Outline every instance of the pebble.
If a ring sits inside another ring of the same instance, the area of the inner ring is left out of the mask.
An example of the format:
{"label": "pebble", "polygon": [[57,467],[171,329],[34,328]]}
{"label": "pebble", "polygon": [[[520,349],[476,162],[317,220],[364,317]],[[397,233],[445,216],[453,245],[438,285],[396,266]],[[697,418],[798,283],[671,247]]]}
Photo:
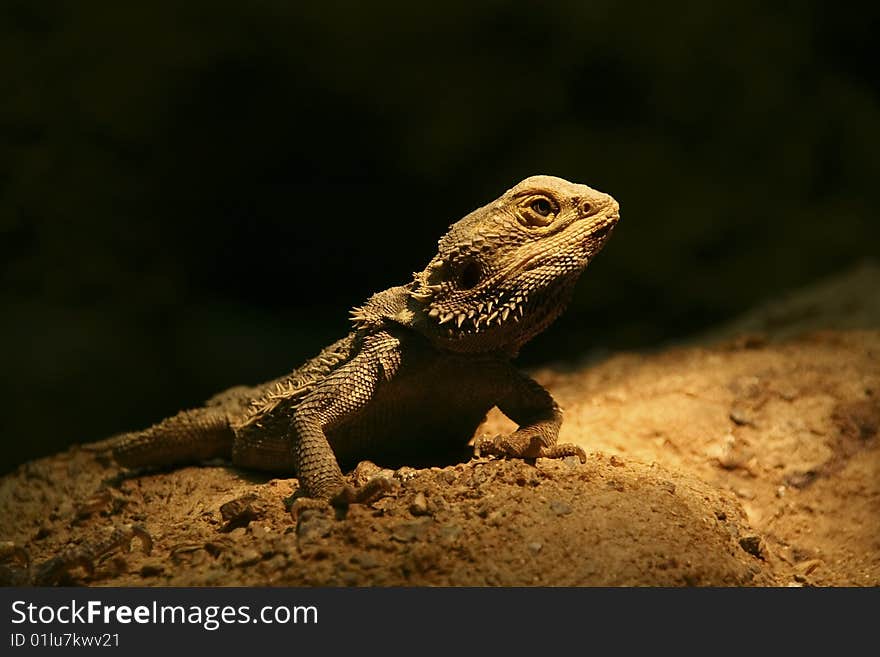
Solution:
{"label": "pebble", "polygon": [[416,516],[428,515],[428,507],[426,497],[422,492],[418,492],[415,496],[409,508],[411,513]]}
{"label": "pebble", "polygon": [[237,566],[246,567],[254,565],[261,560],[261,554],[255,550],[251,549],[247,549],[242,553],[242,557],[236,563]]}
{"label": "pebble", "polygon": [[160,576],[164,574],[164,567],[158,564],[145,564],[140,570],[140,576],[147,578]]}
{"label": "pebble", "polygon": [[740,426],[755,426],[754,420],[751,414],[745,409],[739,406],[733,406],[729,413],[729,418],[736,424]]}
{"label": "pebble", "polygon": [[378,559],[370,553],[361,553],[352,556],[349,561],[353,564],[358,565],[366,569],[373,568],[379,565]]}
{"label": "pebble", "polygon": [[749,489],[741,488],[733,488],[732,491],[738,497],[742,499],[751,500],[755,498],[755,493]]}
{"label": "pebble", "polygon": [[751,535],[740,538],[739,543],[743,550],[756,557],[764,559],[762,544],[762,542],[759,536]]}
{"label": "pebble", "polygon": [[570,514],[573,510],[571,506],[561,501],[555,500],[550,502],[550,508],[555,514],[560,516]]}

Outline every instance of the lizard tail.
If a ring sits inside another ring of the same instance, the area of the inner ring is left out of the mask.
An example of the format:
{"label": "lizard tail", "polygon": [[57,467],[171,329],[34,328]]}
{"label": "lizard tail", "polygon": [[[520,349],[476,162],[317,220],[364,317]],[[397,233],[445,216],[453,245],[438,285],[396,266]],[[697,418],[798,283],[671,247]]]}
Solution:
{"label": "lizard tail", "polygon": [[196,462],[213,458],[231,458],[234,434],[225,413],[215,408],[201,408],[181,412],[145,430],[121,436],[113,448],[113,456],[118,463],[126,467],[162,467]]}

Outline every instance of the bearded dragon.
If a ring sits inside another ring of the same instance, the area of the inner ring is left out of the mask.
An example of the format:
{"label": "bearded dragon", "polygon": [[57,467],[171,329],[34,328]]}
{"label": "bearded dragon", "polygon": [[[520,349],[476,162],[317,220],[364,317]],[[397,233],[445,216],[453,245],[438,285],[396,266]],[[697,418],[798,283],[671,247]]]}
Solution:
{"label": "bearded dragon", "polygon": [[581,272],[605,244],[619,219],[619,205],[612,197],[584,185],[549,176],[533,176],[522,181],[494,201],[474,211],[452,225],[439,242],[439,250],[423,271],[414,274],[411,282],[379,292],[351,311],[352,331],[290,374],[259,386],[231,388],[207,401],[203,407],[184,411],[145,430],[120,436],[112,451],[117,462],[125,467],[169,466],[222,457],[243,468],[288,473],[298,477],[301,491],[310,498],[356,500],[359,493],[347,484],[339,463],[424,452],[467,443],[490,409],[496,406],[519,426],[511,435],[477,439],[474,448],[478,454],[525,458],[577,456],[584,463],[586,455],[579,446],[556,443],[563,415],[549,392],[510,363],[522,346],[562,314]]}

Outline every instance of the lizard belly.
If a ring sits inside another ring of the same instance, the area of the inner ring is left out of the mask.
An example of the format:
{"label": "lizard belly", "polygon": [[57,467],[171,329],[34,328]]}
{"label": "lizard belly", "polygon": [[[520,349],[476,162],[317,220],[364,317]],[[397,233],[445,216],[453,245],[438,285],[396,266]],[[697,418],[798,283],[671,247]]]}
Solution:
{"label": "lizard belly", "polygon": [[467,443],[496,401],[497,394],[488,375],[475,369],[472,363],[448,359],[422,359],[404,364],[397,376],[380,384],[366,407],[337,425],[325,429],[329,442],[343,468],[366,458],[385,466],[409,465],[444,465],[451,458],[459,460],[467,456]]}

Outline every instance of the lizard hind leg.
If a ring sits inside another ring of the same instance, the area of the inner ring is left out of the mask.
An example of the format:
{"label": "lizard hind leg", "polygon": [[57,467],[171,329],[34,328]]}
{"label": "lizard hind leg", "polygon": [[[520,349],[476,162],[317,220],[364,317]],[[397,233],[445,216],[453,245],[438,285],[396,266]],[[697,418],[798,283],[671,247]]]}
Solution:
{"label": "lizard hind leg", "polygon": [[215,458],[230,458],[234,436],[225,412],[217,408],[208,407],[183,411],[145,430],[121,436],[113,447],[113,456],[119,464],[128,467],[160,467],[177,465]]}

